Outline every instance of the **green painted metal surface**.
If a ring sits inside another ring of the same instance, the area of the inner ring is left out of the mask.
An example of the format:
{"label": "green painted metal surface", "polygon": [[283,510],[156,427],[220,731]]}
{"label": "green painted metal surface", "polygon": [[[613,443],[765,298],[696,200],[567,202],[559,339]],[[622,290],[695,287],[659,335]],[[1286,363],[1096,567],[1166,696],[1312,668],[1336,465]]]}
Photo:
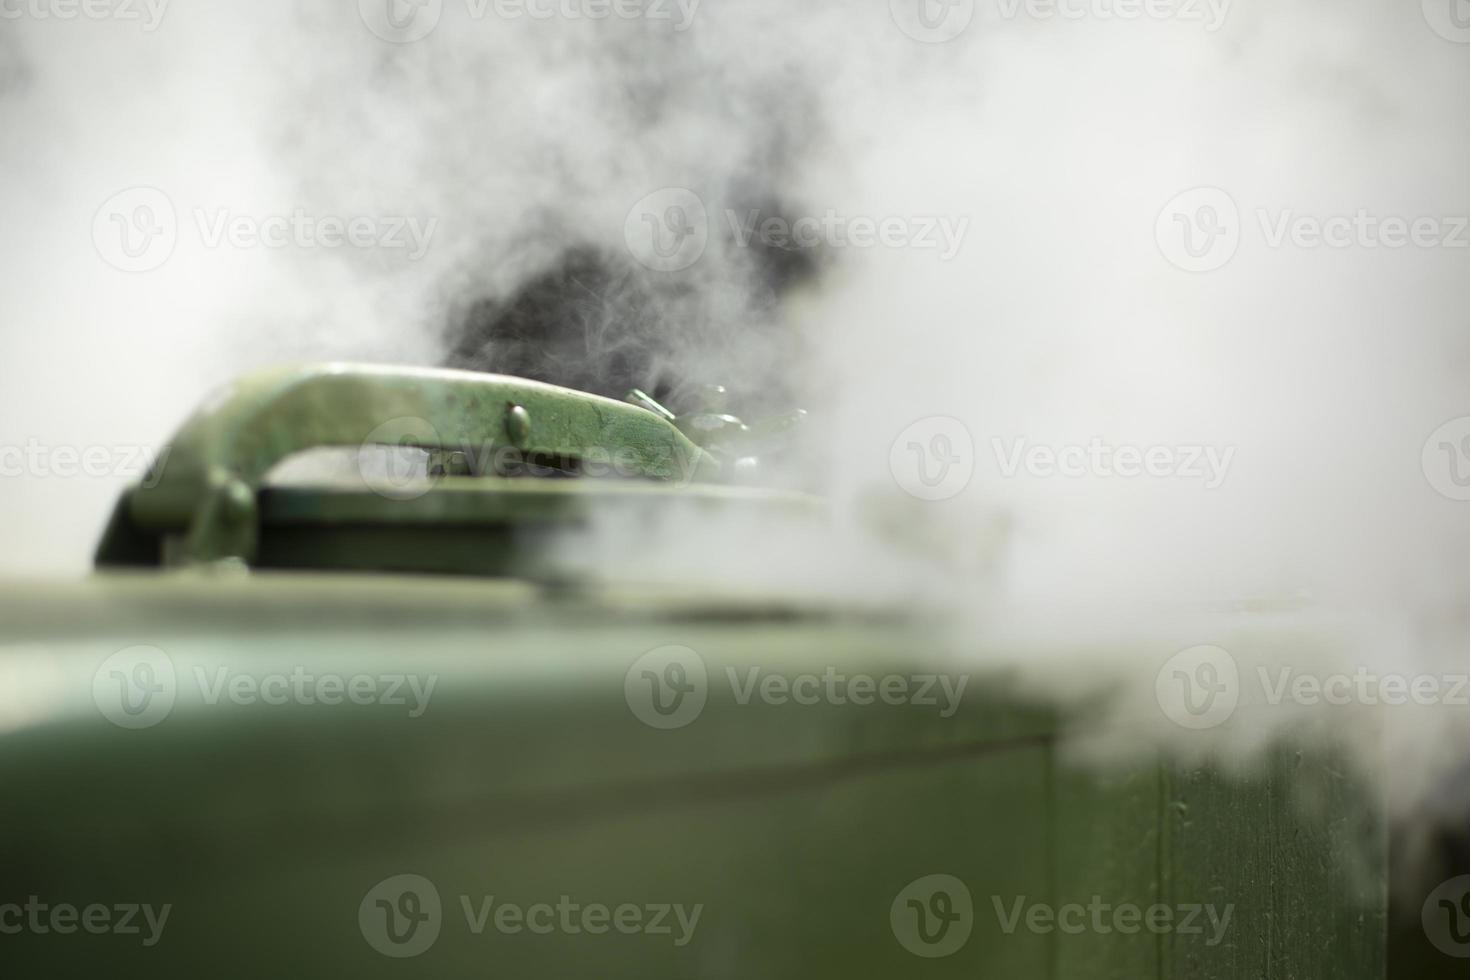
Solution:
{"label": "green painted metal surface", "polygon": [[[8,629],[0,669],[33,713],[0,736],[0,902],[151,903],[173,908],[158,944],[145,948],[140,936],[25,934],[0,938],[17,975],[168,976],[208,968],[213,975],[502,976],[1199,978],[1382,976],[1382,896],[1339,881],[1340,824],[1372,814],[1333,767],[1289,759],[1236,778],[1144,760],[1102,775],[1065,764],[1058,718],[933,642],[929,628],[893,619],[716,596],[551,595],[519,582],[282,575],[111,576],[77,586],[5,589],[0,614]],[[1016,906],[1232,906],[1226,934],[1044,929],[1008,923]],[[923,703],[804,703],[760,695],[750,679],[820,677],[832,670],[845,677],[966,677],[954,711]],[[425,711],[391,703],[265,703],[266,680],[300,669],[310,676],[435,677]],[[175,698],[161,720],[133,730],[111,722],[110,656],[141,644],[167,654]],[[493,917],[501,907],[557,906],[564,899],[582,909],[633,907],[701,909],[690,933],[586,931],[581,911],[542,934]],[[641,695],[647,653],[672,646],[693,651],[707,678],[703,708],[677,727],[655,728]],[[937,874],[968,892],[963,942],[948,956],[928,957],[919,910],[936,910],[922,884],[914,907],[899,899]],[[408,934],[406,873],[430,883],[439,900],[434,941],[409,958],[383,954],[390,920]],[[1307,768],[1341,799],[1322,820],[1285,802]]]}
{"label": "green painted metal surface", "polygon": [[[1114,768],[1074,765],[1072,747],[1111,734],[1083,711],[1064,712],[1015,688],[1004,651],[954,649],[942,624],[912,610],[850,609],[789,595],[552,581],[535,561],[550,536],[596,511],[700,517],[740,509],[820,520],[821,502],[797,494],[714,483],[800,413],[753,427],[709,409],[681,420],[638,392],[630,405],[506,377],[335,365],[265,373],[235,385],[184,425],[160,469],[122,499],[97,556],[105,572],[82,584],[0,587],[0,954],[4,976],[212,976],[781,978],[944,977],[1056,980],[1376,980],[1385,976],[1385,859],[1379,816],[1330,745],[1289,745],[1248,770],[1225,772],[1138,752]],[[332,482],[272,484],[271,469],[304,449],[366,445],[418,446],[441,473],[407,488]],[[621,451],[625,479],[512,479],[487,453],[570,473]]]}

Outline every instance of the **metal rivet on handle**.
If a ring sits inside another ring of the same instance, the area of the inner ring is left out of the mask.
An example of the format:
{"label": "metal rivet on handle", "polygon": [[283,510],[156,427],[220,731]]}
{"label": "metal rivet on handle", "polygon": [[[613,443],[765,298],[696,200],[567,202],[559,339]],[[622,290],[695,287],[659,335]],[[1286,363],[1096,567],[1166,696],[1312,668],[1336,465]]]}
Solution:
{"label": "metal rivet on handle", "polygon": [[505,427],[508,438],[518,448],[524,449],[529,440],[531,427],[531,419],[527,410],[520,405],[510,404],[507,408],[505,419]]}

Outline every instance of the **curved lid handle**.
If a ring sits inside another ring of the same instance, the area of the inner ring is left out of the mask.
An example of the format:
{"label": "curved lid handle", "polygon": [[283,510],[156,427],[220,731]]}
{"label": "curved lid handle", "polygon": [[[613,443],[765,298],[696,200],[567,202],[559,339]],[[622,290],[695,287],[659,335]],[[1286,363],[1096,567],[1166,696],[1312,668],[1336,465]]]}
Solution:
{"label": "curved lid handle", "polygon": [[430,450],[470,450],[512,447],[524,453],[578,459],[593,451],[616,455],[628,474],[656,480],[713,479],[720,465],[667,420],[641,407],[544,383],[511,377],[445,369],[330,363],[267,370],[241,378],[212,398],[182,426],[156,468],[129,496],[128,515],[141,527],[186,532],[185,551],[195,561],[253,557],[257,528],[255,495],[270,469],[293,453],[320,447],[359,447],[365,444],[408,445]]}

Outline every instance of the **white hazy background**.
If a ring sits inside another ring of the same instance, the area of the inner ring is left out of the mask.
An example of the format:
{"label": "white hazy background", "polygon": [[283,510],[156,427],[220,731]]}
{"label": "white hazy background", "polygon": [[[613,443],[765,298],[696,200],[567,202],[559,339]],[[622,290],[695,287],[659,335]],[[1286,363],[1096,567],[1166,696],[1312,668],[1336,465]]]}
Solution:
{"label": "white hazy background", "polygon": [[[1198,625],[1151,617],[1159,608],[1289,597],[1313,604],[1324,657],[1409,671],[1464,664],[1470,505],[1437,494],[1420,466],[1425,438],[1446,420],[1470,413],[1467,249],[1268,248],[1255,214],[1470,215],[1470,48],[1436,34],[1417,2],[1235,2],[1217,32],[1196,21],[1004,17],[998,0],[980,0],[970,27],[948,43],[923,45],[899,30],[887,5],[723,0],[699,6],[686,32],[666,22],[472,19],[452,0],[433,34],[412,44],[387,44],[367,30],[354,3],[194,2],[169,7],[153,33],[133,23],[23,19],[0,22],[3,218],[0,222],[0,445],[158,446],[212,387],[256,365],[321,358],[432,363],[442,357],[444,319],[466,293],[506,295],[566,240],[621,248],[628,209],[659,187],[718,187],[751,174],[775,130],[792,149],[767,175],[797,214],[967,217],[964,247],[948,262],[931,250],[834,249],[828,275],[784,312],[814,350],[800,370],[823,402],[812,426],[836,452],[828,488],[843,513],[883,496],[906,508],[907,534],[984,573],[952,584],[986,643],[1031,655],[1143,641],[1149,676],[1174,648],[1221,639]],[[0,479],[0,573],[79,575],[123,480]],[[337,250],[204,248],[187,214],[194,206],[250,214],[419,214],[439,220],[423,260]],[[1095,435],[1114,445],[1197,444],[1236,448],[1225,485],[1207,492],[1194,480],[1001,478],[990,440],[1082,445]],[[129,275],[106,265],[90,239],[94,213],[112,194],[138,184],[165,189],[180,212],[180,245],[163,268]],[[1225,189],[1240,207],[1244,233],[1235,259],[1216,272],[1187,274],[1165,260],[1154,237],[1155,218],[1175,194],[1204,184]],[[909,423],[937,414],[963,420],[975,440],[975,477],[961,496],[930,504],[906,499],[888,469],[891,442]],[[882,553],[824,570],[840,586],[881,578]],[[697,370],[737,388],[764,381],[707,362],[669,338]],[[777,542],[765,542],[750,571],[789,567]],[[1118,709],[1155,715],[1148,686]],[[713,255],[703,273],[718,288],[723,270]]]}

